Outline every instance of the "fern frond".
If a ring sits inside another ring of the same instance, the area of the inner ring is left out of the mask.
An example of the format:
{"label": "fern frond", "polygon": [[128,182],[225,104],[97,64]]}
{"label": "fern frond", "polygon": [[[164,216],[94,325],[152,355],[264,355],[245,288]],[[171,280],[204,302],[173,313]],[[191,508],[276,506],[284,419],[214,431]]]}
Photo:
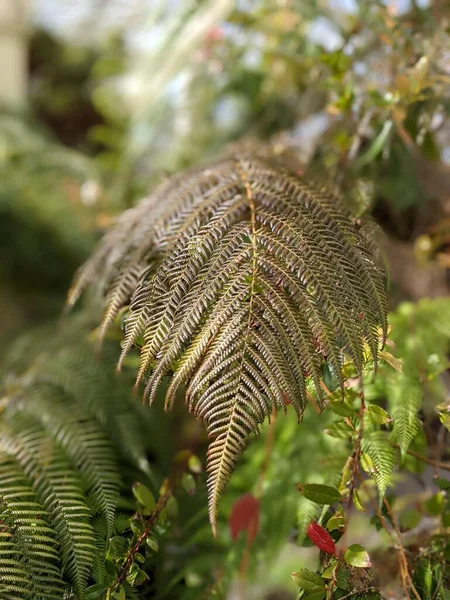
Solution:
{"label": "fern frond", "polygon": [[366,421],[367,426],[361,443],[362,451],[368,454],[373,461],[375,469],[372,475],[377,487],[380,499],[384,497],[386,491],[390,484],[395,460],[395,451],[389,441],[387,432],[371,428],[370,423]]}
{"label": "fern frond", "polygon": [[48,512],[49,520],[55,531],[55,536],[61,549],[62,570],[72,582],[77,595],[81,597],[89,576],[93,559],[93,531],[89,522],[90,510],[86,503],[82,482],[62,451],[55,447],[44,431],[27,418],[14,419],[14,429],[10,429],[5,423],[0,429],[0,446],[1,450],[18,461],[27,477],[33,484],[33,489],[39,502]]}
{"label": "fern frond", "polygon": [[436,299],[424,299],[416,304],[404,303],[390,316],[392,329],[390,338],[394,345],[395,356],[403,362],[402,374],[395,373],[389,367],[376,385],[385,387],[382,392],[387,398],[389,412],[393,420],[392,436],[404,456],[420,428],[419,410],[423,407],[425,399],[436,405],[445,399],[445,391],[439,377],[439,373],[448,369],[448,353],[450,346],[450,302],[448,298],[438,298]]}
{"label": "fern frond", "polygon": [[186,386],[186,401],[192,413],[206,421],[212,441],[208,454],[210,520],[214,530],[218,500],[248,439],[277,405],[285,408],[288,399],[301,417],[306,401],[306,379],[312,378],[320,401],[321,362],[328,360],[343,391],[343,353],[347,353],[361,375],[365,359],[363,348],[366,341],[376,365],[378,352],[378,328],[386,332],[386,276],[360,226],[339,208],[339,203],[323,192],[311,188],[290,171],[266,156],[237,152],[211,165],[176,176],[136,207],[125,213],[78,275],[68,301],[72,304],[89,282],[100,276],[100,291],[106,296],[102,334],[124,305],[129,305],[121,363],[132,346],[143,339],[137,382],[149,375],[144,394],[151,404],[165,375],[173,373],[166,397],[166,408],[171,406],[178,389]]}
{"label": "fern frond", "polygon": [[48,513],[37,500],[25,475],[18,464],[1,454],[0,460],[0,595],[6,600],[16,600],[37,598],[45,600],[59,600],[63,594],[63,585],[58,551],[54,528],[50,526]]}
{"label": "fern frond", "polygon": [[[130,381],[115,381],[110,372],[118,356],[106,347],[102,362],[97,361],[92,348],[84,340],[83,329],[76,321],[54,339],[41,340],[42,349],[35,357],[28,351],[27,342],[20,342],[12,352],[7,366],[9,374],[3,385],[2,410],[0,425],[0,509],[6,516],[0,518],[11,530],[0,531],[0,597],[16,600],[59,600],[64,597],[83,600],[93,575],[101,583],[105,578],[105,545],[112,533],[121,479],[119,475],[119,458],[124,457],[148,473],[149,467],[147,459],[149,420],[144,409],[131,399]],[[15,502],[31,502],[30,506],[24,504],[24,510],[34,511],[38,520],[35,531],[37,540],[21,528],[21,516],[8,501],[16,496]],[[39,560],[29,552],[40,549],[45,553],[51,565],[40,563],[41,574],[48,574],[49,582],[45,590],[39,588],[41,579],[37,576],[30,582],[30,560]],[[46,527],[44,540],[38,526],[42,523]],[[31,549],[21,543],[28,535]],[[24,368],[23,356],[29,356],[29,364]]]}

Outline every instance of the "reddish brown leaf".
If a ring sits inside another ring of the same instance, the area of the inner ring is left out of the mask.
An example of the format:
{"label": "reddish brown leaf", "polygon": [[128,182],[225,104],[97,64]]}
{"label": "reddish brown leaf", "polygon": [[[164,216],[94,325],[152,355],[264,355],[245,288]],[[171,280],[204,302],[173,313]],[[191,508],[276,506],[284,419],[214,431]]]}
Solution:
{"label": "reddish brown leaf", "polygon": [[247,534],[249,542],[253,541],[258,531],[259,525],[260,502],[251,494],[245,494],[238,499],[233,505],[229,521],[229,527],[233,541],[237,539],[239,535],[243,531],[247,531]]}
{"label": "reddish brown leaf", "polygon": [[314,545],[321,549],[323,551],[329,554],[336,555],[336,550],[334,542],[332,538],[329,533],[316,522],[311,522],[308,526],[306,531],[307,535]]}

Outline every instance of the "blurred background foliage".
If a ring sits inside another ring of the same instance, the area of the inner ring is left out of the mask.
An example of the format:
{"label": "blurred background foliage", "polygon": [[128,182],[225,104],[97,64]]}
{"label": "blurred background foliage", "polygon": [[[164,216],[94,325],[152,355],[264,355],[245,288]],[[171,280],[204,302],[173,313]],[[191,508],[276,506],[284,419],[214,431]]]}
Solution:
{"label": "blurred background foliage", "polygon": [[[392,355],[404,360],[403,379],[393,378],[389,356],[376,383],[367,382],[369,399],[385,407],[396,423],[389,431],[395,443],[438,462],[448,457],[448,435],[443,424],[447,415],[449,330],[441,316],[449,314],[449,299],[415,304],[423,297],[448,297],[450,242],[450,8],[443,0],[264,0],[129,0],[107,0],[10,2],[2,0],[0,43],[13,38],[26,54],[23,66],[27,89],[11,102],[6,78],[0,89],[3,106],[0,116],[0,355],[5,356],[12,339],[36,324],[49,322],[60,313],[71,276],[118,213],[130,206],[166,175],[220,153],[227,145],[243,138],[271,141],[276,151],[290,150],[303,165],[301,171],[329,186],[338,185],[362,208],[368,206],[385,231],[385,251],[391,274]],[[317,505],[293,490],[301,480],[337,485],[349,453],[349,436],[331,409],[320,417],[309,409],[300,429],[293,418],[277,417],[253,443],[239,467],[223,500],[220,540],[214,543],[208,527],[203,476],[194,470],[198,489],[194,496],[182,491],[178,506],[160,527],[161,551],[150,548],[143,597],[174,598],[209,598],[231,589],[229,598],[240,598],[235,574],[248,568],[250,585],[244,598],[294,598],[297,588],[288,575],[302,565],[316,569],[319,556],[300,546],[307,522],[319,515]],[[191,454],[202,456],[206,442],[201,428],[180,410],[169,419],[171,444],[151,450],[155,470],[162,478],[172,460],[185,464]],[[232,543],[226,520],[236,499],[250,490],[261,497],[259,542],[245,548],[248,538]],[[393,482],[411,498],[411,485],[423,504],[438,492],[431,487],[432,467],[405,455],[397,460],[411,476],[397,475]],[[366,516],[358,512],[347,536],[372,548],[384,547],[368,528]],[[415,587],[426,589],[429,555],[411,552],[413,560],[422,561]],[[388,597],[402,598],[393,572],[383,583]],[[419,407],[400,416],[405,389]],[[135,500],[128,489],[123,503],[129,511]],[[386,556],[380,553],[377,570],[386,573]],[[422,598],[440,598],[429,585]],[[154,418],[167,426],[169,418],[155,411]],[[370,503],[374,491],[368,488],[362,501]],[[407,513],[412,503],[405,500],[399,514]],[[326,424],[333,428],[330,435],[321,435]],[[443,405],[440,421],[434,407]],[[242,562],[247,551],[250,567]],[[372,586],[361,580],[361,590]],[[116,555],[110,561],[118,568]]]}

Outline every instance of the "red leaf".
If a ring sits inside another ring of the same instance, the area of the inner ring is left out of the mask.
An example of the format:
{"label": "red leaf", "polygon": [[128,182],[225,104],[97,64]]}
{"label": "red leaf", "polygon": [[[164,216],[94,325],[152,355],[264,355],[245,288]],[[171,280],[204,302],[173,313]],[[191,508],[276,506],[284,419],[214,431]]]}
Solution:
{"label": "red leaf", "polygon": [[233,541],[237,539],[239,535],[242,531],[247,531],[248,541],[252,542],[256,536],[259,526],[259,522],[260,502],[251,494],[245,494],[238,499],[233,505],[229,521],[229,527]]}
{"label": "red leaf", "polygon": [[311,522],[308,526],[306,531],[307,535],[314,545],[321,549],[323,551],[329,554],[336,555],[336,550],[334,542],[332,538],[329,533],[316,522]]}

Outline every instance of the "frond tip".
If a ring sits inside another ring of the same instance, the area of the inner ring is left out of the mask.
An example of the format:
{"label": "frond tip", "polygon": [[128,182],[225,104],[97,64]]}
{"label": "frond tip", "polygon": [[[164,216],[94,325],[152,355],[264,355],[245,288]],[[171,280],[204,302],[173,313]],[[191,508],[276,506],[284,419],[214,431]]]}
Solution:
{"label": "frond tip", "polygon": [[363,347],[366,342],[376,365],[379,327],[386,331],[386,273],[373,253],[373,246],[364,235],[364,219],[353,220],[335,199],[310,187],[292,172],[270,158],[237,152],[207,167],[194,169],[171,179],[133,209],[127,211],[80,272],[70,295],[75,300],[90,282],[100,277],[105,301],[104,330],[122,307],[129,304],[121,361],[137,340],[143,340],[138,382],[148,375],[145,394],[151,403],[165,374],[173,374],[166,396],[166,407],[170,407],[180,386],[186,387],[186,403],[196,416],[206,421],[212,441],[208,454],[210,518],[214,530],[219,497],[248,438],[274,409],[291,402],[300,416],[307,398],[306,380],[310,377],[321,400],[320,378],[323,361],[327,359],[343,390],[343,352],[347,353],[361,374],[365,358]]}

